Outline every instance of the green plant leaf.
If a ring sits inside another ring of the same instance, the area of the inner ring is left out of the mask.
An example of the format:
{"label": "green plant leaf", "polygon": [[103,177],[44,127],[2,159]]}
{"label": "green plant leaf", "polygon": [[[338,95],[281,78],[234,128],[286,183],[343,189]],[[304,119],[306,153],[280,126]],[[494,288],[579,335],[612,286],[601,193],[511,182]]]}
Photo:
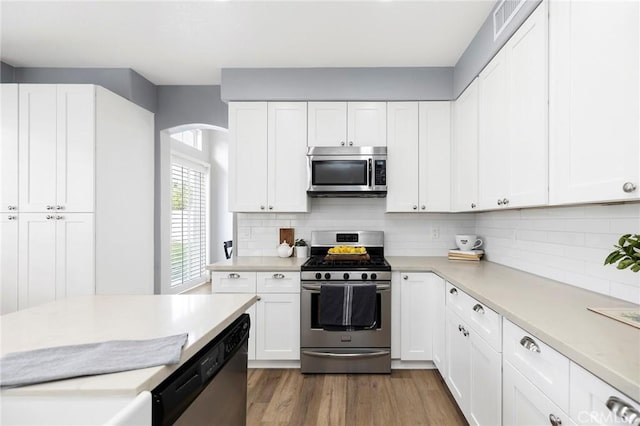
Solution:
{"label": "green plant leaf", "polygon": [[617,269],[621,269],[620,270],[628,268],[630,266],[635,263],[632,259],[625,258],[618,263],[617,268]]}
{"label": "green plant leaf", "polygon": [[625,242],[631,235],[632,234],[625,234],[621,236],[618,242],[619,245],[622,246],[623,246]]}

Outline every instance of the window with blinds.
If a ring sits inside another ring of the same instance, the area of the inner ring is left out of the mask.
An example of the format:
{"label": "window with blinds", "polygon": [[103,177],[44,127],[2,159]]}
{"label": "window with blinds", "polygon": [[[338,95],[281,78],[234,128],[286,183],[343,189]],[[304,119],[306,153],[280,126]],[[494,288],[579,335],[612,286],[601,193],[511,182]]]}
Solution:
{"label": "window with blinds", "polygon": [[171,288],[192,281],[205,279],[206,249],[206,170],[196,165],[187,164],[174,158],[172,162],[171,185],[172,196],[171,237]]}

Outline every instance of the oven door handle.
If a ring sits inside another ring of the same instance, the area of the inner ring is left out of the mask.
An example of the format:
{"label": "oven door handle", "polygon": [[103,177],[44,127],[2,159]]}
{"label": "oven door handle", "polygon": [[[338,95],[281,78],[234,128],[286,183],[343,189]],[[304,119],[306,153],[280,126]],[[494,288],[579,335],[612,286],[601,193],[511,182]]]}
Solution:
{"label": "oven door handle", "polygon": [[367,358],[390,355],[390,351],[385,350],[383,351],[370,352],[360,353],[346,353],[342,354],[334,353],[323,352],[311,351],[302,351],[302,354],[318,357],[325,358],[347,358],[352,359],[363,358]]}
{"label": "oven door handle", "polygon": [[[312,291],[320,291],[322,285],[318,284],[303,284],[301,289]],[[391,286],[390,284],[376,284],[376,291],[389,291]],[[355,284],[353,285],[357,285],[359,284]]]}

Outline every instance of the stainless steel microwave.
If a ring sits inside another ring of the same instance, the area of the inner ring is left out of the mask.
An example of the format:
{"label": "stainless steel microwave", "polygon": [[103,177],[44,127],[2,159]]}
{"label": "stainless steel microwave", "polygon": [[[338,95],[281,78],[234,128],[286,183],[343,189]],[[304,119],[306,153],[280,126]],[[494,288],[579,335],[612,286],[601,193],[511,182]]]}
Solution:
{"label": "stainless steel microwave", "polygon": [[387,151],[386,147],[309,147],[307,152],[308,168],[308,195],[314,197],[385,197],[387,192],[386,171]]}

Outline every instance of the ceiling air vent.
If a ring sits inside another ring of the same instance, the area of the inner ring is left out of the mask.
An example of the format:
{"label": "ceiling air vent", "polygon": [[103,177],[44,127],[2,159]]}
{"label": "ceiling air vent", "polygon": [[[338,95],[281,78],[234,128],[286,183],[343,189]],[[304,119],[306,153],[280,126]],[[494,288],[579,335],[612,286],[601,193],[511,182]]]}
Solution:
{"label": "ceiling air vent", "polygon": [[494,42],[507,26],[525,2],[527,0],[502,0],[498,5],[493,14]]}

